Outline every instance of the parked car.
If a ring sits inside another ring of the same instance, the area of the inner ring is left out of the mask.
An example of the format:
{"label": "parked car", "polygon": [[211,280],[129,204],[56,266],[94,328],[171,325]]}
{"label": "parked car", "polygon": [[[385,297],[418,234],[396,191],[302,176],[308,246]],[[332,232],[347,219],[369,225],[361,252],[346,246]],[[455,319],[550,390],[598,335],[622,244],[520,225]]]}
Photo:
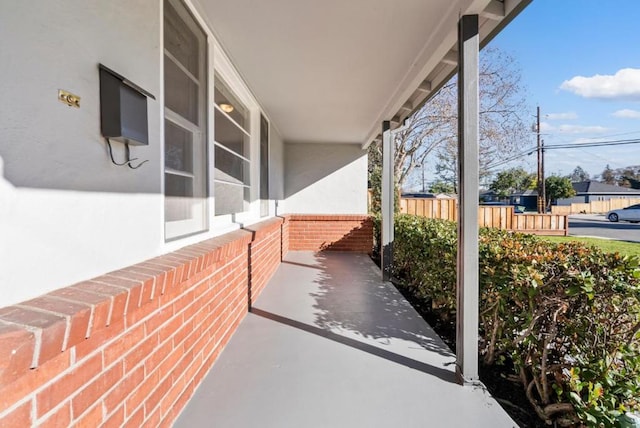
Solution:
{"label": "parked car", "polygon": [[607,213],[606,217],[610,222],[627,221],[634,223],[640,222],[640,204],[636,204],[620,209],[612,210]]}

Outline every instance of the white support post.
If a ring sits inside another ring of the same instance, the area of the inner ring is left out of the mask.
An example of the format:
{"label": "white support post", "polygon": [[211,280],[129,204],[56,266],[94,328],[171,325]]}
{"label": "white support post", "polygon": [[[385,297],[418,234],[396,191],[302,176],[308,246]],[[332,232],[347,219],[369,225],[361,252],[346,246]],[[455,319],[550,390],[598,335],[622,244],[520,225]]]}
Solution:
{"label": "white support post", "polygon": [[394,146],[389,121],[383,121],[382,143],[383,155],[381,185],[382,189],[381,202],[382,226],[381,229],[381,257],[382,279],[390,282],[393,257],[394,225],[394,193],[395,189],[394,182]]}
{"label": "white support post", "polygon": [[458,52],[459,56],[458,83],[458,115],[459,127],[458,156],[458,245],[457,268],[457,306],[456,371],[458,381],[464,385],[478,383],[479,275],[478,239],[479,163],[479,52],[478,15],[463,15],[458,24]]}

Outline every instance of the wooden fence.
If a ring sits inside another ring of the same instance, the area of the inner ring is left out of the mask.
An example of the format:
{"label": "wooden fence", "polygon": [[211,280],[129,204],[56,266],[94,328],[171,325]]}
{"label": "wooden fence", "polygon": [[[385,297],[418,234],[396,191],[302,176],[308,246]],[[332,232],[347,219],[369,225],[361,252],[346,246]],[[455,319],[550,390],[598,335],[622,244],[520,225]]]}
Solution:
{"label": "wooden fence", "polygon": [[572,203],[571,205],[561,206],[551,206],[551,212],[554,214],[562,214],[564,215],[586,213],[587,214],[596,214],[605,213],[611,210],[624,208],[631,205],[640,203],[640,198],[615,198],[604,201],[593,201],[589,203]]}
{"label": "wooden fence", "polygon": [[431,218],[435,218],[456,221],[457,219],[457,199],[451,199],[419,198],[400,198],[400,212],[415,215]]}
{"label": "wooden fence", "polygon": [[[513,206],[480,206],[478,214],[479,227],[492,227],[524,233],[543,235],[561,235],[566,236],[568,232],[568,222],[567,215],[554,213],[548,214],[539,214],[531,213],[515,214]],[[457,199],[432,199],[410,198],[400,198],[400,212],[431,218],[443,219],[457,221]]]}

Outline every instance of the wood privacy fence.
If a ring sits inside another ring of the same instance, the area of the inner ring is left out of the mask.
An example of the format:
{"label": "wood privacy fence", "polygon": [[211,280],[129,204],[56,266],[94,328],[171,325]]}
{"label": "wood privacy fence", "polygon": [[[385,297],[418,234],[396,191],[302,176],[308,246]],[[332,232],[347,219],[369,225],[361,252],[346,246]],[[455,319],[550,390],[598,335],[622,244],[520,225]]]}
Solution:
{"label": "wood privacy fence", "polygon": [[[566,214],[541,214],[531,213],[515,214],[513,206],[479,206],[478,218],[480,227],[492,227],[524,233],[543,235],[561,235],[566,236],[568,232],[568,220]],[[457,199],[432,199],[410,198],[400,198],[400,212],[425,217],[457,221]]]}
{"label": "wood privacy fence", "polygon": [[430,218],[434,218],[455,221],[457,220],[457,199],[413,198],[400,198],[400,212],[403,213],[416,215]]}
{"label": "wood privacy fence", "polygon": [[572,203],[571,205],[561,206],[551,206],[551,212],[554,214],[563,214],[563,215],[584,213],[589,214],[596,214],[605,213],[611,210],[624,208],[631,205],[640,203],[640,198],[616,198],[604,201],[593,201],[589,203]]}

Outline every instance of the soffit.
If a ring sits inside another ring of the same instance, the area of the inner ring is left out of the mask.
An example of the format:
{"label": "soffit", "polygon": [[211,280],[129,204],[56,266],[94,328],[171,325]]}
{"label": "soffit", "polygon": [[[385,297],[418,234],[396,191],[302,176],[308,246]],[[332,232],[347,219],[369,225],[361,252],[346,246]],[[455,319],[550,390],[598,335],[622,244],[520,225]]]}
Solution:
{"label": "soffit", "polygon": [[393,120],[398,123],[418,107],[456,70],[457,23],[460,15],[478,13],[481,17],[481,37],[486,38],[497,28],[513,17],[530,0],[404,0],[400,1],[384,0],[271,0],[267,1],[227,0],[200,0],[200,6],[217,39],[283,138],[287,142],[323,142],[367,144],[378,135],[382,120]]}

